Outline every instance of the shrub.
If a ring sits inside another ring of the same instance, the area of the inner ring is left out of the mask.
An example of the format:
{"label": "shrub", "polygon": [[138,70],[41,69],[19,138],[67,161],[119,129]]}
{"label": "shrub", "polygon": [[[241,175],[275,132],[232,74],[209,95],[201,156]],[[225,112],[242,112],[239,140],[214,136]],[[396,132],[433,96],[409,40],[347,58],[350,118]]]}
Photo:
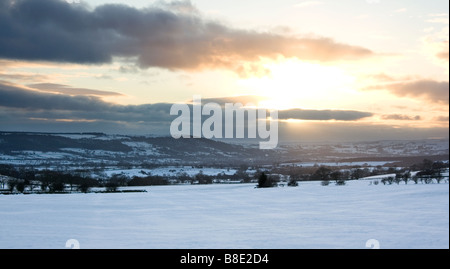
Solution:
{"label": "shrub", "polygon": [[8,181],[8,188],[10,192],[13,192],[16,185],[17,185],[17,181],[12,179]]}
{"label": "shrub", "polygon": [[90,188],[91,188],[90,184],[87,183],[89,182],[83,182],[78,186],[78,190],[81,192],[85,193],[89,192]]}
{"label": "shrub", "polygon": [[64,191],[65,188],[65,184],[61,181],[57,180],[59,181],[56,181],[50,184],[49,189],[50,192],[52,193],[56,192],[60,192]]}
{"label": "shrub", "polygon": [[133,177],[133,179],[128,182],[128,186],[143,186],[162,185],[168,185],[169,183],[170,182],[163,177],[159,176],[148,176],[146,177]]}
{"label": "shrub", "polygon": [[386,177],[388,178],[383,178],[381,181],[385,186],[387,182],[390,186],[393,182],[394,180],[394,177]]}
{"label": "shrub", "polygon": [[198,184],[212,184],[213,182],[213,178],[210,176],[206,175],[201,171],[196,175],[195,176],[195,180],[198,181]]}
{"label": "shrub", "polygon": [[10,179],[8,182],[8,188],[11,193],[16,189],[18,192],[23,193],[27,185],[25,181],[20,179]]}
{"label": "shrub", "polygon": [[297,187],[298,185],[298,184],[297,180],[293,179],[290,179],[287,185],[293,187]]}
{"label": "shrub", "polygon": [[274,187],[276,186],[276,182],[269,177],[264,173],[264,172],[260,174],[258,178],[258,183],[257,188],[265,188]]}
{"label": "shrub", "polygon": [[408,181],[411,177],[411,173],[408,171],[404,173],[402,177],[402,178],[405,183],[405,185],[408,184]]}
{"label": "shrub", "polygon": [[25,189],[26,185],[24,181],[18,181],[16,185],[16,190],[21,193],[23,193]]}
{"label": "shrub", "polygon": [[79,177],[77,182],[78,186],[78,190],[84,193],[88,193],[89,192],[91,187],[96,186],[98,186],[98,181],[94,179],[90,178],[85,178]]}
{"label": "shrub", "polygon": [[318,168],[312,176],[313,179],[316,180],[328,180],[330,179],[330,175],[332,172],[332,170],[326,167],[322,166]]}
{"label": "shrub", "polygon": [[323,180],[322,182],[321,180],[321,185],[324,186],[328,186],[330,182],[327,180]]}

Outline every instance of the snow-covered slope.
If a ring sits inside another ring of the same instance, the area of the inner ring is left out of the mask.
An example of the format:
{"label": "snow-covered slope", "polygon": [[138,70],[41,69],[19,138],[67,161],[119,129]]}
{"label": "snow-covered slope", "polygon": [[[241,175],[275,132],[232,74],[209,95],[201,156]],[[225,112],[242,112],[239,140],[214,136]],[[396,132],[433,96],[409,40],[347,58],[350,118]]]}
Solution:
{"label": "snow-covered slope", "polygon": [[147,187],[145,193],[40,195],[0,195],[0,248],[65,248],[66,240],[77,239],[81,248],[299,248],[342,248],[361,249],[366,248],[366,242],[371,239],[378,240],[381,249],[402,248],[410,249],[425,248],[449,248],[449,183],[431,184],[369,185],[369,181],[352,181],[343,186],[321,186],[319,182],[301,182],[299,187],[287,188],[254,189],[254,184],[224,185],[200,185]]}

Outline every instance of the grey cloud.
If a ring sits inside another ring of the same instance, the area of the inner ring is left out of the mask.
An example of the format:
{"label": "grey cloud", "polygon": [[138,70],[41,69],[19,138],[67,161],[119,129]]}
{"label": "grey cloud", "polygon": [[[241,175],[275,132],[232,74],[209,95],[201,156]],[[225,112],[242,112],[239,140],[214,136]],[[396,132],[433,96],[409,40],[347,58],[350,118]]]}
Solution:
{"label": "grey cloud", "polygon": [[41,109],[50,110],[67,110],[90,111],[101,109],[110,108],[110,106],[96,97],[84,96],[71,96],[59,94],[42,93],[37,91],[31,91],[17,86],[0,83],[0,106],[10,107],[35,110]]}
{"label": "grey cloud", "polygon": [[448,105],[449,103],[449,82],[444,81],[440,81],[428,80],[424,79],[424,80],[407,81],[403,82],[397,82],[379,85],[376,85],[365,88],[365,90],[374,90],[385,89],[398,96],[402,97],[423,98],[433,103]]}
{"label": "grey cloud", "polygon": [[79,95],[73,96],[62,94],[45,93],[41,92],[28,90],[15,85],[9,85],[0,82],[0,107],[8,108],[9,112],[14,110],[17,115],[25,113],[27,117],[55,119],[75,119],[98,120],[133,122],[148,122],[171,121],[169,113],[171,105],[163,103],[142,105],[129,105],[125,106],[106,102],[95,96],[83,96]]}
{"label": "grey cloud", "polygon": [[413,117],[411,116],[399,114],[391,114],[387,115],[382,115],[382,117],[381,118],[385,120],[399,120],[412,121],[416,121],[421,120],[421,117],[418,115]]}
{"label": "grey cloud", "polygon": [[281,55],[288,58],[296,57],[304,60],[323,61],[355,60],[374,55],[372,51],[362,47],[339,43],[329,38],[315,37],[297,37],[232,28],[220,23],[204,19],[188,1],[180,2],[164,5],[156,5],[143,9],[138,9],[124,5],[110,4],[99,6],[92,10],[80,5],[71,5],[64,1],[52,0],[0,0],[0,58],[28,60],[40,60],[89,64],[109,63],[116,57],[135,58],[141,68],[157,67],[172,70],[189,70],[211,68],[226,68],[239,73],[252,72],[264,75],[267,71],[251,64],[262,57],[275,58]]}
{"label": "grey cloud", "polygon": [[140,134],[150,134],[169,135],[168,132],[170,125],[162,123],[154,124],[150,122],[115,120],[102,119],[99,117],[90,120],[82,119],[73,114],[63,114],[47,112],[34,112],[8,108],[4,108],[0,107],[0,130],[5,131],[19,131],[42,132],[100,132],[114,134],[129,134],[133,135]]}
{"label": "grey cloud", "polygon": [[111,60],[111,56],[108,52],[109,42],[113,34],[102,31],[98,31],[95,36],[93,35],[96,29],[88,29],[91,19],[88,11],[81,8],[76,8],[63,1],[49,0],[27,1],[18,0],[20,1],[1,0],[0,23],[2,27],[0,31],[0,57],[12,59],[37,60],[44,60],[64,62],[89,63],[94,63],[107,62]]}
{"label": "grey cloud", "polygon": [[314,110],[294,109],[289,110],[279,111],[279,119],[289,119],[308,120],[329,121],[327,120],[348,121],[354,121],[373,116],[373,114],[368,112],[353,111],[339,110]]}
{"label": "grey cloud", "polygon": [[71,95],[84,95],[105,96],[121,96],[122,94],[116,92],[95,90],[83,88],[77,88],[71,87],[67,85],[50,83],[40,83],[36,84],[32,84],[28,85],[28,87],[42,91],[59,93]]}
{"label": "grey cloud", "polygon": [[20,74],[16,73],[12,74],[8,73],[0,73],[0,78],[5,79],[11,80],[28,81],[35,81],[33,82],[40,81],[44,81],[49,79],[49,77],[45,75],[37,74]]}
{"label": "grey cloud", "polygon": [[[349,110],[328,110],[294,109],[287,110],[278,110],[278,118],[281,120],[295,119],[302,120],[327,121],[333,120],[342,121],[354,121],[373,116],[373,113]],[[265,100],[268,98],[259,96],[251,95],[247,95],[243,96],[228,97],[216,98],[207,98],[201,99],[203,105],[210,102],[219,104],[223,107],[225,103],[230,103],[234,104],[239,103],[243,105],[257,105],[259,101]]]}
{"label": "grey cloud", "polygon": [[435,120],[444,122],[448,122],[449,120],[449,116],[437,116],[439,117],[434,118]]}

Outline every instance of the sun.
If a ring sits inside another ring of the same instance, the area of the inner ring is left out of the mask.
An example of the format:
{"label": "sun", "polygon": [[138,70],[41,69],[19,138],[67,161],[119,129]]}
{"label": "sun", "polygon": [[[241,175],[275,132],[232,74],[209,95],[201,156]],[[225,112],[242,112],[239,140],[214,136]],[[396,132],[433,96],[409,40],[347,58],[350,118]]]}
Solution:
{"label": "sun", "polygon": [[259,104],[261,106],[274,109],[307,108],[313,108],[317,109],[324,108],[330,108],[331,103],[335,108],[337,103],[348,90],[352,88],[355,78],[347,73],[344,69],[334,66],[329,66],[313,63],[309,63],[294,59],[277,62],[265,63],[264,67],[270,71],[270,75],[261,78],[255,77],[240,80],[240,84],[248,89],[252,90],[256,94],[265,97]]}

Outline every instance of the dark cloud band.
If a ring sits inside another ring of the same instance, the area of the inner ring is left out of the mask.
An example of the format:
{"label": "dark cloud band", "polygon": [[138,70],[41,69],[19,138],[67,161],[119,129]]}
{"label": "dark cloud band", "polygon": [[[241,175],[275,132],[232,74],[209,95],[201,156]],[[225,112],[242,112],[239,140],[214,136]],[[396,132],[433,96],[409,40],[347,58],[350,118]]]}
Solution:
{"label": "dark cloud band", "polygon": [[368,112],[353,111],[347,110],[312,110],[294,109],[290,109],[292,110],[279,111],[279,119],[287,119],[311,120],[322,121],[334,120],[341,121],[354,121],[373,116],[373,114]]}
{"label": "dark cloud band", "polygon": [[64,1],[56,0],[0,0],[0,58],[28,60],[40,60],[89,64],[109,63],[116,57],[134,57],[141,68],[158,67],[172,70],[181,69],[186,70],[224,68],[240,73],[252,73],[265,74],[264,70],[252,64],[263,58],[275,58],[279,56],[314,61],[332,61],[361,59],[373,55],[373,52],[366,48],[339,43],[329,38],[313,37],[297,37],[232,28],[220,23],[204,19],[189,1],[155,5],[144,9],[138,9],[124,5],[110,4],[99,6],[92,10],[82,5],[72,5]]}
{"label": "dark cloud band", "polygon": [[[140,105],[120,105],[106,102],[95,96],[91,96],[56,94],[29,90],[18,86],[5,84],[0,83],[0,107],[6,107],[24,111],[32,111],[35,115],[39,114],[39,118],[59,118],[63,117],[71,119],[105,120],[120,121],[126,121],[158,122],[163,121],[170,122],[174,118],[169,115],[171,104],[164,103]],[[279,111],[279,119],[319,120],[322,121],[334,120],[341,121],[354,121],[373,116],[372,113],[356,111],[322,110],[312,110],[293,109]],[[231,102],[234,103],[239,102],[246,106],[246,101],[256,100],[258,97],[250,96],[237,97],[206,99],[204,103],[213,101],[221,105]]]}

